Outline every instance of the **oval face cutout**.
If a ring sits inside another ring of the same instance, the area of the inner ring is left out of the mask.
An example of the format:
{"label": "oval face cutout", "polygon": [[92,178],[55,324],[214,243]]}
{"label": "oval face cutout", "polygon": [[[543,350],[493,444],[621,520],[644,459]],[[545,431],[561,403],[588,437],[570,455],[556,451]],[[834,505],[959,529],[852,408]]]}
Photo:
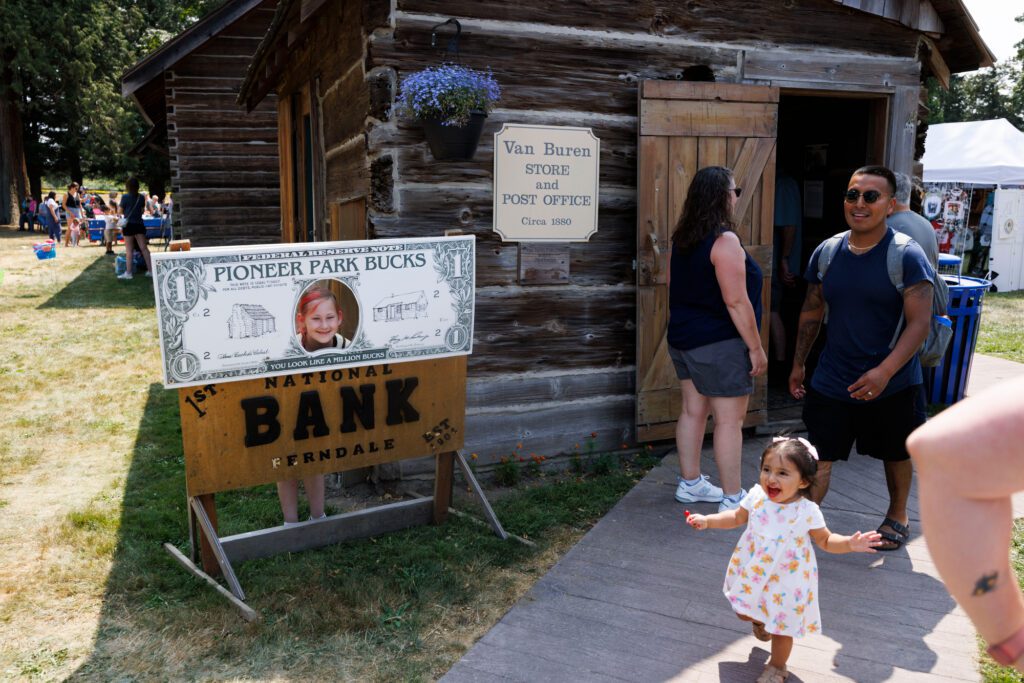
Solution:
{"label": "oval face cutout", "polygon": [[360,313],[357,298],[348,285],[340,280],[334,279],[325,279],[313,283],[302,291],[295,306],[294,323],[295,333],[302,348],[310,353],[329,351],[341,352],[352,344],[359,331]]}

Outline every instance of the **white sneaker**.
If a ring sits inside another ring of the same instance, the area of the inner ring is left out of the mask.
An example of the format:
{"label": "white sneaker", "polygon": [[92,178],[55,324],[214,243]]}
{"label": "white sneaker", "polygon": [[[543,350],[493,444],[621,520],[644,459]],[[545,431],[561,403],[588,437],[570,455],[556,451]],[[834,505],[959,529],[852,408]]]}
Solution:
{"label": "white sneaker", "polygon": [[709,478],[705,475],[701,475],[699,482],[693,485],[689,485],[680,477],[675,494],[675,500],[682,503],[699,502],[720,502],[723,498],[723,490],[710,483]]}
{"label": "white sneaker", "polygon": [[147,270],[145,273],[145,277],[153,277],[152,272]]}
{"label": "white sneaker", "polygon": [[118,274],[117,279],[122,280],[129,280],[133,279],[133,274],[126,272],[119,275]]}
{"label": "white sneaker", "polygon": [[723,496],[719,506],[719,512],[722,512],[735,509],[739,507],[739,502],[746,496],[747,492],[746,490],[741,488],[741,491],[734,497],[727,498]]}

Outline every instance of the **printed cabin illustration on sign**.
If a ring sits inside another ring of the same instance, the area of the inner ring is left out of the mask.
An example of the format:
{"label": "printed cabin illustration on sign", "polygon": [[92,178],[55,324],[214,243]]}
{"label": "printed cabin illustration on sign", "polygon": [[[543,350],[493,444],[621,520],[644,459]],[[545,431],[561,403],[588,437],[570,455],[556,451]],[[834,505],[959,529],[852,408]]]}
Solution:
{"label": "printed cabin illustration on sign", "polygon": [[412,319],[418,318],[426,314],[428,302],[425,292],[421,291],[392,295],[383,299],[373,307],[373,321],[390,321]]}
{"label": "printed cabin illustration on sign", "polygon": [[263,306],[255,304],[233,304],[232,312],[228,320],[228,330],[230,338],[237,339],[261,336],[276,331],[276,319]]}

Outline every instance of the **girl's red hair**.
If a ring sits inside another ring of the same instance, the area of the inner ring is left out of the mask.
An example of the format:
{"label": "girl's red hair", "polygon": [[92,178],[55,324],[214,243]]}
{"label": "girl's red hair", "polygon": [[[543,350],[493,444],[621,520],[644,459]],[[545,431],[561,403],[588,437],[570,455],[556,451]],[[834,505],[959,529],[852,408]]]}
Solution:
{"label": "girl's red hair", "polygon": [[296,311],[296,321],[298,325],[300,318],[305,316],[308,309],[324,299],[328,299],[332,300],[339,315],[342,313],[340,306],[335,295],[325,287],[317,286],[308,290],[300,299]]}

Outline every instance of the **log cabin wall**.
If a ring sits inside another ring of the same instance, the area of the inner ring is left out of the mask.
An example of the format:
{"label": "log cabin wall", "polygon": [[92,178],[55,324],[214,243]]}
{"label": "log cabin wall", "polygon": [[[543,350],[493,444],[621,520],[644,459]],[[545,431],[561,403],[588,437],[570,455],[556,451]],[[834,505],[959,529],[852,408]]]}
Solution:
{"label": "log cabin wall", "polygon": [[[634,443],[636,299],[635,295],[637,84],[641,79],[680,79],[686,66],[709,65],[718,81],[770,83],[815,89],[878,89],[892,93],[898,85],[918,87],[917,32],[840,6],[831,0],[796,0],[786,3],[736,0],[690,3],[636,3],[629,0],[580,3],[413,0],[399,0],[385,22],[368,23],[367,88],[375,105],[367,125],[367,147],[372,166],[368,224],[372,238],[437,235],[454,228],[477,236],[476,338],[469,366],[466,444],[486,462],[508,454],[521,442],[524,454],[552,455],[586,448],[611,449]],[[570,244],[570,285],[519,286],[517,243],[502,243],[491,227],[493,135],[505,122],[591,127],[601,140],[600,230],[588,243]],[[453,16],[462,23],[461,63],[492,70],[503,88],[502,101],[489,118],[474,161],[437,163],[431,156],[418,125],[388,117],[381,93],[407,73],[437,63],[441,57],[430,45],[431,27]]]}
{"label": "log cabin wall", "polygon": [[270,25],[276,3],[271,0],[261,4],[172,66],[164,75],[167,109],[167,128],[172,190],[175,203],[175,235],[190,239],[195,247],[280,242],[280,225],[276,98],[271,94],[250,114],[236,104],[236,98],[251,58]]}
{"label": "log cabin wall", "polygon": [[[365,37],[362,29],[367,19],[364,15],[386,16],[388,2],[328,2],[298,49],[289,54],[288,65],[276,87],[279,98],[290,97],[308,85],[317,105],[314,117],[318,124],[315,138],[320,152],[314,156],[322,162],[313,172],[323,179],[316,191],[324,208],[318,215],[317,239],[324,239],[327,232],[331,206],[366,197],[369,192],[370,163],[366,145],[366,125],[370,96],[365,68]],[[294,12],[300,11],[301,3],[295,3]]]}
{"label": "log cabin wall", "polygon": [[[321,222],[332,204],[367,199],[367,238],[436,236],[454,228],[478,237],[476,337],[467,397],[467,447],[492,462],[522,444],[522,454],[556,455],[580,449],[611,449],[634,442],[636,326],[635,260],[638,84],[643,79],[681,79],[688,66],[710,67],[718,81],[776,85],[795,91],[840,95],[858,91],[897,98],[900,88],[916,89],[920,83],[919,32],[836,4],[833,0],[794,0],[778,6],[747,0],[656,4],[611,0],[586,4],[531,0],[519,3],[362,0],[290,0],[279,5],[280,19],[257,57],[250,82],[258,93],[265,78],[283,98],[315,84],[322,202]],[[524,286],[518,280],[519,245],[502,243],[491,230],[493,135],[505,122],[591,127],[602,142],[599,232],[588,243],[567,245],[571,266],[568,285]],[[493,71],[504,89],[500,107],[491,113],[476,159],[465,162],[436,162],[430,155],[419,125],[394,118],[390,112],[401,76],[443,60],[430,43],[430,29],[451,16],[462,22],[461,63]],[[889,136],[905,134],[906,124],[898,110],[890,117]]]}

